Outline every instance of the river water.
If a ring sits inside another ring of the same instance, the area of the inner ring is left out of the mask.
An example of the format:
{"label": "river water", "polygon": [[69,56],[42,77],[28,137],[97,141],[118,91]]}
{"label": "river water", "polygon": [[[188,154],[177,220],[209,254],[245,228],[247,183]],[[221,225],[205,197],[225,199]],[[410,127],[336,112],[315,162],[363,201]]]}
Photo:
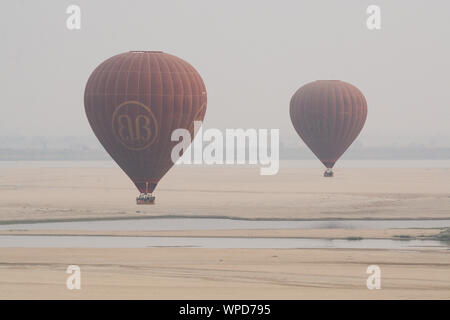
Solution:
{"label": "river water", "polygon": [[101,220],[93,221],[51,222],[43,223],[13,224],[0,225],[0,230],[106,230],[129,231],[180,230],[216,230],[239,229],[382,229],[405,228],[439,228],[450,227],[450,220],[274,220],[251,220],[216,218],[158,218],[144,217],[140,219]]}
{"label": "river water", "polygon": [[[211,248],[333,248],[364,249],[449,249],[450,243],[432,240],[410,240],[364,239],[359,240],[341,239],[268,238],[226,237],[172,237],[98,236],[42,236],[6,235],[0,237],[0,247],[70,247],[93,248],[134,248],[157,247],[188,247]],[[429,228],[439,228],[450,227],[450,220],[358,220],[300,221],[240,220],[217,218],[144,218],[142,219],[131,219],[91,221],[56,222],[0,225],[0,230],[67,230],[90,230],[141,231],[164,230],[215,230],[238,229],[354,229]]]}
{"label": "river water", "polygon": [[206,248],[281,248],[285,249],[304,248],[328,248],[353,249],[449,249],[448,243],[432,240],[408,240],[368,239],[356,240],[336,239],[332,240],[326,239],[273,238],[235,238],[207,237],[203,238],[197,237],[141,237],[107,236],[0,236],[0,247],[25,247],[40,248],[44,247],[73,248],[137,248],[160,247],[183,247]]}

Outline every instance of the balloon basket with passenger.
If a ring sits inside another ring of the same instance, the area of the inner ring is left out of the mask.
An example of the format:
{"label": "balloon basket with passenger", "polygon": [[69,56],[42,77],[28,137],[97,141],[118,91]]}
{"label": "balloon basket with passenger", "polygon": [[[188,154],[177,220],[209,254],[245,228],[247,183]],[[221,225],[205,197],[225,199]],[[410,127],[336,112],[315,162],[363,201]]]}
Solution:
{"label": "balloon basket with passenger", "polygon": [[137,197],[136,198],[136,204],[141,205],[150,205],[155,204],[155,196],[149,193],[142,193]]}
{"label": "balloon basket with passenger", "polygon": [[334,175],[334,174],[331,168],[327,168],[324,173],[323,176],[326,177],[333,177]]}
{"label": "balloon basket with passenger", "polygon": [[141,193],[140,193],[138,197],[136,197],[136,204],[141,205],[149,205],[155,204],[155,198],[156,198],[152,193],[156,185],[156,183],[154,183],[152,187],[150,181],[146,181],[145,183],[145,187],[141,184],[137,185]]}

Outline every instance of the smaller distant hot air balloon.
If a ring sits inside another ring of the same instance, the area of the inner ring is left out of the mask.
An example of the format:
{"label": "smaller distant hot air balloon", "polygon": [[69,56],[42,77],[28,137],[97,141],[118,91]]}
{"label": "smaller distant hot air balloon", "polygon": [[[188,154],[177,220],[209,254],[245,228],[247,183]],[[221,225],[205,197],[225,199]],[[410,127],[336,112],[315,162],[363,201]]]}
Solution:
{"label": "smaller distant hot air balloon", "polygon": [[290,106],[290,115],[294,128],[305,143],[317,157],[327,168],[323,176],[329,177],[333,176],[332,168],[340,157],[348,148],[353,142],[359,134],[363,127],[367,116],[367,104],[364,96],[359,89],[348,83],[337,80],[321,80],[306,84],[296,91],[291,99]]}

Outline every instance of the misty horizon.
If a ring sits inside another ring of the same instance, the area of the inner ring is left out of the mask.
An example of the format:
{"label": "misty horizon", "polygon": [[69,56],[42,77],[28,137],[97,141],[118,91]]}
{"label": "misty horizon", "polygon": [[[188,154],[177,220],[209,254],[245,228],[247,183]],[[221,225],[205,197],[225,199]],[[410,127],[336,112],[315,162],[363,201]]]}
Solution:
{"label": "misty horizon", "polygon": [[440,148],[450,147],[450,116],[448,83],[450,44],[442,39],[448,39],[450,2],[440,1],[431,6],[425,2],[395,1],[376,1],[382,9],[382,29],[370,32],[365,25],[368,1],[332,1],[286,2],[282,4],[266,1],[211,3],[205,0],[186,3],[182,1],[149,3],[136,1],[124,3],[77,1],[83,14],[81,30],[68,31],[65,24],[67,2],[27,2],[26,10],[21,2],[5,3],[5,16],[1,22],[3,47],[0,62],[1,69],[0,82],[4,89],[0,121],[0,136],[4,138],[20,136],[32,139],[37,136],[52,138],[79,137],[91,141],[96,139],[87,121],[83,104],[84,88],[89,75],[100,62],[116,54],[132,50],[158,49],[178,56],[192,64],[203,77],[208,92],[208,108],[204,123],[205,128],[279,128],[281,141],[288,144],[304,145],[294,130],[289,117],[289,100],[300,86],[317,79],[341,79],[354,84],[365,94],[368,104],[368,117],[364,128],[355,142],[367,146],[398,146],[418,145]]}
{"label": "misty horizon", "polygon": [[[95,137],[88,136],[82,137],[47,137],[37,136],[33,137],[13,136],[0,137],[0,161],[11,160],[110,160],[111,158]],[[446,160],[450,159],[450,147],[426,144],[413,143],[401,145],[394,143],[390,145],[366,145],[361,140],[357,140],[349,148],[342,158],[349,160],[394,160],[407,159],[411,160],[418,159],[441,160]],[[280,138],[279,155],[281,160],[310,159],[317,159],[305,144],[298,138],[286,139]],[[246,144],[246,153],[248,150],[248,144]],[[203,147],[207,146],[206,142]]]}

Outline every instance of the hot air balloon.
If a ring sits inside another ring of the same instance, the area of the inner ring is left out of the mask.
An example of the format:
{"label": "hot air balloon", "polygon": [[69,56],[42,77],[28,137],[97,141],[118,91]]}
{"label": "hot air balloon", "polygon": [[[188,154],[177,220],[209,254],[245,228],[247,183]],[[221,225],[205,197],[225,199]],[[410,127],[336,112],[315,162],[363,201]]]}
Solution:
{"label": "hot air balloon", "polygon": [[321,80],[306,84],[296,91],[292,97],[290,103],[290,115],[294,128],[305,143],[325,166],[327,169],[323,176],[333,176],[332,169],[336,162],[352,143],[359,134],[363,127],[367,116],[367,104],[364,96],[359,89],[348,83],[337,80]]}
{"label": "hot air balloon", "polygon": [[94,70],[87,81],[84,97],[85,111],[91,127],[100,142],[109,154],[130,178],[141,193],[137,198],[137,204],[153,203],[155,198],[152,194],[160,180],[174,164],[171,154],[172,149],[178,141],[170,141],[173,130],[181,128],[189,131],[193,140],[194,134],[194,121],[202,121],[205,115],[207,99],[205,86],[199,73],[187,62],[175,56],[159,51],[131,51],[113,56],[102,63]]}

